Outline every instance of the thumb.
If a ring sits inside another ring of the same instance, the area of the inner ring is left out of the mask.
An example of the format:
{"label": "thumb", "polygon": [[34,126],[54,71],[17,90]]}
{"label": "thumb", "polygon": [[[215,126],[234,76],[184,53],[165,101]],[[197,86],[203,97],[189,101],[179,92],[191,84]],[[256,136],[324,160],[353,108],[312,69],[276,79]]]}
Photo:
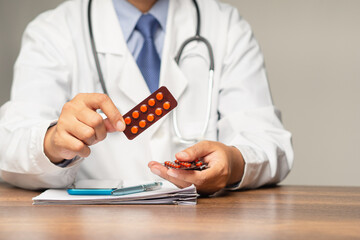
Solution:
{"label": "thumb", "polygon": [[194,161],[199,158],[204,157],[209,154],[213,152],[213,150],[212,143],[209,141],[202,141],[182,151],[177,153],[175,156],[177,160],[182,161],[190,161],[188,162]]}

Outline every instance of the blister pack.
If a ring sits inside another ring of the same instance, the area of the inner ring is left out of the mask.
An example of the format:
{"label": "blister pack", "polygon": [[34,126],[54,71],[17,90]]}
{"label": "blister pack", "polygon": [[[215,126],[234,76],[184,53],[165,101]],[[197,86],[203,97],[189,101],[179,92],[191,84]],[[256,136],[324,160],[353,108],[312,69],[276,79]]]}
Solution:
{"label": "blister pack", "polygon": [[198,159],[192,162],[184,162],[177,160],[173,161],[175,162],[168,161],[164,162],[164,166],[168,167],[169,168],[179,169],[186,170],[203,170],[208,168],[208,165],[202,160]]}
{"label": "blister pack", "polygon": [[123,115],[126,126],[124,133],[129,140],[133,139],[139,135],[148,128],[167,114],[177,106],[177,102],[176,100],[167,88],[163,86],[161,87],[137,105],[127,113]]}

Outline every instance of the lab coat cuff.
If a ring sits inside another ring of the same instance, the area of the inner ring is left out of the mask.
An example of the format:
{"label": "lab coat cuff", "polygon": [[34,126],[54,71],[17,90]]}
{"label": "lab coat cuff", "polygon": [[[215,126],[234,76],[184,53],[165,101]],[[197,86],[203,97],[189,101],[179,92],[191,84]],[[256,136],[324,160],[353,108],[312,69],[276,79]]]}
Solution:
{"label": "lab coat cuff", "polygon": [[243,146],[233,146],[235,147],[240,151],[243,157],[245,163],[243,175],[242,179],[239,182],[225,188],[227,190],[233,190],[246,189],[253,188],[252,186],[256,180],[257,170],[259,164],[257,160],[258,158],[255,152],[251,147],[241,145]]}
{"label": "lab coat cuff", "polygon": [[50,126],[55,126],[54,121],[48,121],[39,125],[37,131],[34,131],[35,136],[33,138],[30,144],[30,157],[31,161],[35,164],[40,171],[44,173],[48,173],[59,174],[64,171],[68,172],[68,170],[73,168],[77,166],[84,159],[78,158],[77,157],[76,161],[73,161],[65,167],[58,166],[50,161],[50,159],[45,155],[44,148],[44,141],[45,135]]}

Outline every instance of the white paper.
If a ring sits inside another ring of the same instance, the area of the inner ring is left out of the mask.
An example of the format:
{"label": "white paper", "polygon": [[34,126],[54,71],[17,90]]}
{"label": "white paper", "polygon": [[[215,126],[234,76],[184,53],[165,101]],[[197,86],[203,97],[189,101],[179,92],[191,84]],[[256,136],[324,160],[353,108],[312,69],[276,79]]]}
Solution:
{"label": "white paper", "polygon": [[191,205],[195,205],[198,196],[194,185],[183,189],[179,189],[174,185],[168,182],[163,182],[162,188],[158,190],[144,192],[121,196],[101,195],[103,196],[95,195],[69,195],[66,189],[50,189],[33,198],[33,205],[51,205],[55,204],[64,205],[73,205],[86,204],[90,205],[97,204],[168,204]]}

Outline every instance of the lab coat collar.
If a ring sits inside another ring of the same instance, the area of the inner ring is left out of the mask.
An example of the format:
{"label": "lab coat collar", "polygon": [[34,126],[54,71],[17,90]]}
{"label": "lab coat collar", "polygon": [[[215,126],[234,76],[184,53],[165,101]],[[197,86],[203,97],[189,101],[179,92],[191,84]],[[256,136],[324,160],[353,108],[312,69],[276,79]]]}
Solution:
{"label": "lab coat collar", "polygon": [[[188,85],[188,80],[175,61],[175,57],[180,46],[184,41],[195,34],[196,28],[196,20],[188,16],[191,10],[195,11],[191,2],[182,0],[170,0],[169,5],[169,9],[166,32],[166,37],[165,37],[160,77],[160,86],[166,86],[174,96],[177,101],[181,104],[181,97]],[[170,115],[170,113],[164,117],[156,124],[152,126],[153,136],[156,136],[156,133]],[[188,51],[192,49],[198,44],[195,43],[188,46]],[[152,154],[156,156],[156,152]],[[172,110],[176,112],[176,109]]]}
{"label": "lab coat collar", "polygon": [[[178,0],[170,0],[169,5],[169,10],[167,24],[166,35],[162,59],[163,59],[161,69],[160,86],[166,86],[178,101],[188,85],[188,80],[175,61],[175,57],[182,43],[187,39],[195,34],[196,22],[191,15],[191,10],[195,11],[194,7],[190,1]],[[192,49],[194,46],[193,44],[188,46],[188,50]]]}

